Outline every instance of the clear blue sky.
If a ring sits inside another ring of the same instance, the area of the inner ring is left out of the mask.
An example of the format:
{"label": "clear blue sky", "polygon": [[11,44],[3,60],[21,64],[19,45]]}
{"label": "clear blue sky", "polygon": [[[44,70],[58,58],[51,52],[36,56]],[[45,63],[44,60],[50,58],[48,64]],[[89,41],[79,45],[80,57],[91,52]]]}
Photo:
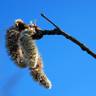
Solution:
{"label": "clear blue sky", "polygon": [[45,36],[42,40],[36,41],[37,44],[44,63],[44,69],[46,73],[52,82],[53,86],[51,90],[44,89],[41,85],[40,87],[39,84],[35,82],[29,74],[29,70],[27,69],[21,69],[19,68],[12,62],[7,53],[5,45],[5,36],[7,28],[11,26],[14,22],[15,19],[20,18],[21,18],[27,23],[32,20],[36,20],[38,25],[43,29],[50,29],[54,28],[54,27],[45,21],[40,15],[41,12],[45,13],[48,17],[58,25],[65,31],[71,35],[77,38],[95,52],[96,52],[96,0],[0,0],[0,96],[3,96],[4,93],[6,94],[4,96],[96,96],[96,60],[89,55],[85,52],[84,52],[76,45],[68,40],[67,40],[61,36]]}

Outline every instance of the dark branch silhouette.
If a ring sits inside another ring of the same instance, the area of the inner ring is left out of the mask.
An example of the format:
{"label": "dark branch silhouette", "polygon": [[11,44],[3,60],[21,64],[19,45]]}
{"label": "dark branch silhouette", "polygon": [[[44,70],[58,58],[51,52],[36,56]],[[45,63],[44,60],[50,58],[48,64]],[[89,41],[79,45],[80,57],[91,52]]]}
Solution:
{"label": "dark branch silhouette", "polygon": [[66,33],[62,30],[55,24],[50,20],[43,14],[40,15],[44,18],[54,26],[55,26],[55,29],[51,30],[42,30],[36,33],[33,37],[33,39],[40,39],[45,35],[61,35],[65,37],[67,39],[68,39],[79,46],[83,51],[85,51],[90,55],[95,58],[96,58],[96,54],[93,52],[87,47],[82,43],[73,37]]}

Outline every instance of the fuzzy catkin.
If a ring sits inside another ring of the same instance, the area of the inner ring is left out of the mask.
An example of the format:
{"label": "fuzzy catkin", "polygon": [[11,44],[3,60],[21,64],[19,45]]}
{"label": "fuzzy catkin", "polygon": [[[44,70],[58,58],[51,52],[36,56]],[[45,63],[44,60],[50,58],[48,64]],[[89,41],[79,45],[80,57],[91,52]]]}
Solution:
{"label": "fuzzy catkin", "polygon": [[18,44],[18,39],[20,35],[20,33],[16,27],[14,26],[10,27],[7,31],[6,36],[6,45],[8,52],[8,53],[11,58],[15,63],[17,65],[22,68],[26,67],[26,63],[25,63],[22,51],[19,45]]}
{"label": "fuzzy catkin", "polygon": [[50,89],[52,85],[51,84],[51,83],[45,74],[43,70],[43,65],[42,67],[43,64],[41,59],[38,53],[38,50],[36,44],[35,46],[35,42],[36,41],[32,40],[32,36],[30,35],[31,31],[27,30],[25,30],[19,35],[21,35],[19,41],[20,39],[20,44],[24,54],[24,56],[26,60],[26,62],[31,72],[31,74],[33,77],[33,79],[37,81],[46,88],[49,88]]}
{"label": "fuzzy catkin", "polygon": [[39,82],[39,84],[45,86],[43,87],[48,88],[50,89],[52,85],[51,84],[51,83],[44,72],[43,68],[43,64],[38,52],[37,46],[35,44],[35,40],[32,39],[32,34],[33,34],[35,30],[33,28],[33,31],[28,29],[22,30],[22,32],[18,32],[20,31],[14,26],[13,26],[7,30],[6,39],[6,43],[9,55],[10,55],[13,60],[18,66],[24,68],[24,67],[28,67],[32,76],[35,81]]}
{"label": "fuzzy catkin", "polygon": [[22,50],[24,54],[25,60],[27,64],[29,67],[30,68],[35,68],[37,63],[38,57],[38,52],[36,44],[35,46],[35,42],[36,41],[32,40],[32,36],[29,34],[32,33],[28,30],[24,30],[20,35],[19,41],[19,45],[20,45]]}

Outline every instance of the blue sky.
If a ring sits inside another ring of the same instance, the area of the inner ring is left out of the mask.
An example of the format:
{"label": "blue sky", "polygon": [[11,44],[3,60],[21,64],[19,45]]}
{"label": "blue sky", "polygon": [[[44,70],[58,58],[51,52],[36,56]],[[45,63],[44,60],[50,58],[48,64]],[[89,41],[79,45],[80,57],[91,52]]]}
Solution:
{"label": "blue sky", "polygon": [[48,17],[58,25],[59,25],[61,29],[62,29],[82,42],[95,52],[96,52],[96,42],[95,44],[96,38],[96,0],[5,0],[1,0],[0,3],[0,46],[0,79],[0,96],[53,96],[96,96],[96,60],[89,55],[85,52],[84,52],[76,45],[68,40],[67,40],[61,36],[46,36],[42,39],[36,42],[44,63],[44,69],[46,73],[52,82],[53,86],[51,90],[49,90],[45,89],[32,79],[32,78],[29,74],[29,70],[27,69],[21,69],[19,68],[12,62],[7,53],[5,45],[5,38],[6,30],[13,24],[15,19],[20,18],[24,20],[27,23],[32,20],[36,20],[38,26],[39,26],[43,29],[53,29],[54,27],[43,19],[40,15],[41,12],[45,13]]}

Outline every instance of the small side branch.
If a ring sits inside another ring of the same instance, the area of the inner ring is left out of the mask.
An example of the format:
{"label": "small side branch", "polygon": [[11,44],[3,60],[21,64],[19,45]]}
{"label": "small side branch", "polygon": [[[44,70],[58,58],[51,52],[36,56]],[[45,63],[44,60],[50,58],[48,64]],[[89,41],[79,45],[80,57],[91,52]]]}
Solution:
{"label": "small side branch", "polygon": [[96,54],[87,47],[82,43],[75,38],[71,36],[65,32],[63,31],[55,24],[50,20],[43,14],[40,15],[54,26],[57,27],[53,30],[41,30],[34,35],[33,38],[36,39],[40,39],[45,35],[61,35],[65,37],[67,39],[68,39],[77,45],[84,51],[85,51],[90,55],[96,59]]}

